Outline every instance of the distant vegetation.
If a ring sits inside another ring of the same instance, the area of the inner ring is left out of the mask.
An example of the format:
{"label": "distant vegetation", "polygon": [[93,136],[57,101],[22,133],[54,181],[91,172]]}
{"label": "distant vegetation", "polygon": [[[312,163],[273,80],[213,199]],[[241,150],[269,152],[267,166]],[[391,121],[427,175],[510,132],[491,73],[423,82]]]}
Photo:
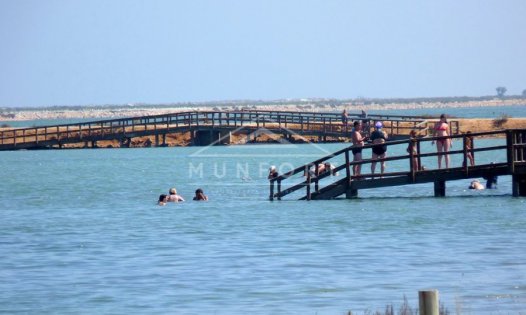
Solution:
{"label": "distant vegetation", "polygon": [[[167,108],[190,107],[201,107],[220,108],[226,106],[235,106],[239,107],[252,106],[293,105],[317,107],[331,107],[352,105],[361,106],[376,104],[382,105],[395,103],[399,104],[418,103],[440,103],[489,101],[494,100],[496,95],[475,97],[469,96],[441,97],[401,98],[366,98],[344,99],[322,98],[296,99],[262,100],[233,100],[202,102],[184,102],[178,103],[148,104],[144,103],[126,104],[91,105],[83,106],[59,106],[37,107],[0,107],[0,116],[5,115],[12,111],[30,111],[39,110],[61,111],[76,110],[113,110],[132,109]],[[506,100],[519,99],[525,96],[526,89],[521,95],[515,95],[505,96],[506,91],[506,87],[498,87],[497,92],[500,100]]]}
{"label": "distant vegetation", "polygon": [[507,92],[507,88],[505,87],[497,87],[496,89],[498,98],[499,97],[503,97],[506,92]]}
{"label": "distant vegetation", "polygon": [[[409,304],[406,297],[404,295],[404,301],[398,310],[398,312],[395,312],[393,305],[387,305],[384,311],[373,311],[367,310],[362,313],[365,315],[418,315],[419,313],[418,308],[412,308]],[[451,315],[450,311],[441,303],[440,304],[439,311],[439,315]],[[350,310],[346,315],[358,315],[358,313],[354,313]]]}
{"label": "distant vegetation", "polygon": [[496,128],[500,128],[507,122],[510,117],[510,116],[504,114],[499,117],[493,120],[493,126]]}

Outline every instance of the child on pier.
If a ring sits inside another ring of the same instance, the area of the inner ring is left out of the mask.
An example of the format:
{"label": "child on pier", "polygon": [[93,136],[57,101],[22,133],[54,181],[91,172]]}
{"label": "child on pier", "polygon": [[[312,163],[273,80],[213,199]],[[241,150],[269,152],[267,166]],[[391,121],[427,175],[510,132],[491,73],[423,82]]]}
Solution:
{"label": "child on pier", "polygon": [[417,154],[416,139],[417,134],[415,130],[411,130],[409,136],[410,134],[410,141],[408,146],[406,150],[409,154],[413,154],[412,165],[413,170],[419,170],[419,166]]}

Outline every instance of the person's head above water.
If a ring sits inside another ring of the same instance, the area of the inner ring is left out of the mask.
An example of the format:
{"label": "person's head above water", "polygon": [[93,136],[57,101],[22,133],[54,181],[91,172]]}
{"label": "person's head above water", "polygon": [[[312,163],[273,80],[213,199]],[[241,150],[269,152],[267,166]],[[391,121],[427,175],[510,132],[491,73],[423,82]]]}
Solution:
{"label": "person's head above water", "polygon": [[207,201],[208,199],[208,197],[206,196],[201,188],[198,188],[195,192],[195,198],[194,196],[193,200],[200,201]]}
{"label": "person's head above water", "polygon": [[169,191],[170,194],[173,195],[177,194],[176,188],[171,188]]}

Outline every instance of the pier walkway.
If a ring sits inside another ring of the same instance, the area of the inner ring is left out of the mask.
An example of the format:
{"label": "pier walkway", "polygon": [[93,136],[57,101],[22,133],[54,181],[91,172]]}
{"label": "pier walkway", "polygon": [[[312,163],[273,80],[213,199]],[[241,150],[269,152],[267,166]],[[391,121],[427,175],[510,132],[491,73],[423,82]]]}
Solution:
{"label": "pier walkway", "polygon": [[[475,139],[490,137],[500,137],[502,144],[476,148],[469,151],[465,147],[468,135],[455,135],[450,137],[456,143],[460,142],[464,145],[454,145],[460,149],[449,151],[449,155],[456,164],[446,169],[424,169],[416,166],[421,166],[424,159],[428,159],[426,166],[437,165],[437,151],[424,153],[421,144],[425,143],[432,148],[428,142],[439,139],[430,137],[386,142],[387,146],[391,148],[402,145],[405,149],[412,141],[417,152],[374,160],[368,158],[358,162],[352,162],[352,146],[348,147],[306,164],[270,180],[270,200],[279,200],[296,192],[300,192],[299,196],[301,200],[332,199],[343,195],[349,199],[357,197],[359,190],[383,187],[429,183],[434,183],[434,195],[438,197],[446,195],[446,182],[460,179],[481,178],[486,178],[494,176],[512,175],[512,196],[526,196],[526,129],[478,133],[470,134]],[[398,171],[379,174],[381,161],[390,161],[394,164],[399,163]],[[472,153],[476,160],[486,160],[491,162],[469,166],[468,153]],[[336,167],[331,171],[316,172],[321,164],[331,163]],[[342,179],[332,182],[327,178],[340,171],[344,174]],[[358,176],[351,174],[354,165],[362,165],[362,174]],[[368,169],[372,162],[377,162],[377,174],[372,174]],[[363,148],[364,156],[369,156],[370,149],[375,145],[365,145]],[[484,156],[488,155],[489,159]]]}
{"label": "pier walkway", "polygon": [[[326,113],[252,110],[242,110],[240,111],[197,111],[168,114],[96,121],[68,124],[22,128],[11,128],[0,131],[0,150],[39,149],[64,148],[71,144],[80,144],[84,147],[96,148],[99,141],[118,141],[121,147],[129,147],[132,139],[139,137],[153,137],[152,146],[167,146],[166,138],[167,134],[190,132],[193,145],[229,144],[232,134],[244,134],[255,137],[262,132],[274,133],[287,138],[294,136],[313,137],[322,142],[332,139],[349,138],[353,120],[362,120],[365,124],[366,135],[375,121],[383,121],[385,130],[392,138],[399,139],[407,138],[410,130],[417,130],[422,134],[426,134],[435,122],[424,117],[392,115],[371,115],[349,114],[349,126],[344,126],[340,113]],[[459,121],[452,120],[450,124],[450,134],[459,134]]]}

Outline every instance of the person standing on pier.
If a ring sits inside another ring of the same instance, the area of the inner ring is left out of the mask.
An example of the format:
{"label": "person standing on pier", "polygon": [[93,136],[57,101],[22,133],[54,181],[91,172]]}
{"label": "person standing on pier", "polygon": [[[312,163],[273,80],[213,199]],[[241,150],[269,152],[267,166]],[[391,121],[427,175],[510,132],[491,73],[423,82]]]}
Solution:
{"label": "person standing on pier", "polygon": [[406,150],[409,154],[413,153],[412,166],[413,170],[417,170],[416,171],[420,170],[418,161],[418,157],[416,155],[418,154],[416,142],[417,133],[415,130],[411,130],[409,135],[410,137],[410,141]]}
{"label": "person standing on pier", "polygon": [[[364,142],[369,138],[367,137],[363,137],[361,133],[362,127],[360,121],[354,121],[354,129],[351,135],[353,144],[352,150],[353,156],[353,162],[358,162],[362,160],[362,147],[364,146]],[[361,164],[356,164],[358,165],[353,165],[353,174],[358,177],[361,173]]]}
{"label": "person standing on pier", "polygon": [[348,130],[348,122],[349,118],[346,109],[344,109],[341,115],[341,119],[343,127],[343,129],[346,133]]}
{"label": "person standing on pier", "polygon": [[[442,161],[442,157],[445,156],[445,164],[446,168],[449,168],[450,158],[448,152],[452,145],[451,140],[449,137],[449,126],[445,114],[442,114],[439,121],[435,125],[433,131],[433,137],[442,137],[436,140],[437,151],[438,153],[438,168],[441,169]],[[433,139],[432,144],[436,142]]]}
{"label": "person standing on pier", "polygon": [[471,167],[475,165],[474,156],[474,151],[473,153],[474,145],[474,139],[472,135],[471,136],[471,131],[467,131],[466,133],[465,144],[466,156],[469,161]]}
{"label": "person standing on pier", "polygon": [[279,176],[276,166],[272,165],[273,166],[270,166],[269,170],[268,179],[270,180],[278,177]]}
{"label": "person standing on pier", "polygon": [[[372,158],[373,162],[371,164],[371,173],[374,175],[377,162],[375,161],[378,159],[384,159],[386,156],[387,146],[385,143],[388,137],[387,133],[382,130],[383,126],[382,122],[378,121],[375,125],[375,131],[371,135],[371,140],[373,144],[378,144],[372,148]],[[381,174],[383,174],[385,170],[385,161],[381,161]]]}

